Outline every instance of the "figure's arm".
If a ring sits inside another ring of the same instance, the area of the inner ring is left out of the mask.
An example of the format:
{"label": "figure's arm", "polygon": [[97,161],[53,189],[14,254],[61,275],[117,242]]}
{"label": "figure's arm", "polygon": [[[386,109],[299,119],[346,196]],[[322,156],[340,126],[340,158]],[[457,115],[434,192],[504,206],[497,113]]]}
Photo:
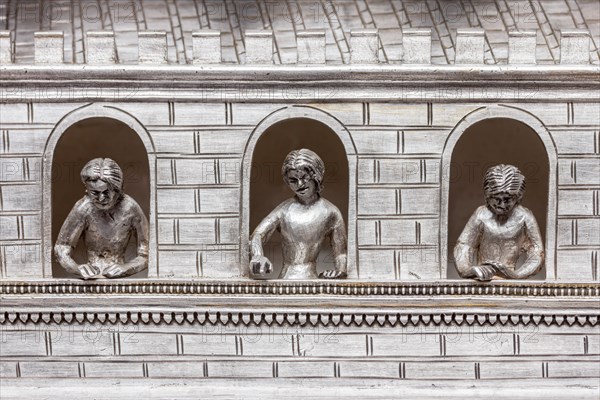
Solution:
{"label": "figure's arm", "polygon": [[57,259],[62,267],[70,273],[80,276],[85,279],[90,278],[99,273],[97,269],[87,264],[79,265],[72,257],[72,253],[78,242],[87,224],[84,206],[84,201],[81,200],[77,202],[69,213],[62,226],[57,239],[54,249]]}
{"label": "figure's arm", "polygon": [[334,258],[335,258],[335,270],[330,270],[324,271],[321,275],[322,278],[332,279],[341,278],[345,278],[347,275],[347,238],[345,226],[343,218],[339,210],[336,209],[334,215],[334,225],[330,235],[330,241]]}
{"label": "figure's arm", "polygon": [[480,209],[478,208],[472,215],[462,231],[454,248],[454,256],[456,267],[460,276],[464,278],[473,278],[481,280],[490,280],[494,274],[494,268],[486,265],[482,266],[477,266],[477,255],[482,232],[482,222],[480,219]]}
{"label": "figure's arm", "polygon": [[531,211],[527,210],[525,218],[525,228],[527,239],[524,245],[524,250],[527,255],[525,262],[520,267],[514,271],[514,274],[517,279],[523,279],[535,274],[541,268],[544,257],[544,250],[539,227],[536,220]]}
{"label": "figure's arm", "polygon": [[147,267],[148,257],[149,228],[148,221],[141,207],[132,198],[132,203],[130,211],[132,214],[132,227],[137,240],[137,256],[132,260],[122,265],[115,265],[105,270],[104,275],[109,278],[129,276],[141,271]]}
{"label": "figure's arm", "polygon": [[264,256],[263,245],[269,239],[276,229],[278,229],[280,222],[282,209],[285,203],[283,203],[277,207],[266,217],[261,221],[254,231],[250,239],[250,267],[253,273],[261,275],[267,274],[272,271],[272,264],[268,258]]}

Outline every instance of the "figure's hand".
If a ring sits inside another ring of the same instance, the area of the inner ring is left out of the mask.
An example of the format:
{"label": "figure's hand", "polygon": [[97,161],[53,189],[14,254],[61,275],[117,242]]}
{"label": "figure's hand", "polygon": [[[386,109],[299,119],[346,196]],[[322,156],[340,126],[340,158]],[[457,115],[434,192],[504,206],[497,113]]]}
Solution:
{"label": "figure's hand", "polygon": [[495,261],[487,263],[492,266],[496,269],[496,274],[506,278],[513,279],[520,279],[523,277],[518,272],[507,267],[503,264],[499,262]]}
{"label": "figure's hand", "polygon": [[260,275],[265,275],[270,273],[274,270],[272,264],[269,259],[264,256],[254,256],[250,262],[250,266],[253,274]]}
{"label": "figure's hand", "polygon": [[81,276],[84,280],[91,279],[95,279],[100,272],[98,268],[94,266],[87,264],[83,264],[79,265],[78,270]]}
{"label": "figure's hand", "polygon": [[326,270],[319,274],[319,278],[326,279],[342,279],[346,278],[347,275],[345,271],[341,271],[337,270],[333,269],[335,270]]}
{"label": "figure's hand", "polygon": [[493,266],[489,265],[477,265],[479,266],[474,266],[473,265],[472,270],[475,275],[474,279],[481,281],[490,281],[496,274],[496,270]]}
{"label": "figure's hand", "polygon": [[110,268],[105,269],[103,275],[107,278],[116,278],[121,276],[125,274],[126,270],[122,266],[118,264],[115,264],[109,267]]}

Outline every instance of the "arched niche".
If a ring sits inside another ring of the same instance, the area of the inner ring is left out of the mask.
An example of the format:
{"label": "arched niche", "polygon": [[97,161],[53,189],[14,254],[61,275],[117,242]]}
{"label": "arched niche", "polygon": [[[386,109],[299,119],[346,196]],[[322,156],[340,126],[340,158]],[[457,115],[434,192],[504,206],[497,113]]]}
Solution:
{"label": "arched niche", "polygon": [[[149,269],[132,276],[138,279],[156,275],[154,207],[155,202],[153,173],[154,155],[149,138],[140,124],[128,114],[114,108],[97,105],[91,105],[77,110],[65,117],[54,130],[47,145],[44,158],[44,239],[45,261],[44,266],[45,276],[59,278],[73,278],[60,265],[56,260],[53,253],[53,247],[63,222],[77,200],[84,196],[85,189],[79,175],[82,168],[91,159],[101,157],[111,158],[119,164],[124,174],[124,191],[138,202],[150,223]],[[81,238],[74,255],[75,261],[82,262],[86,260],[85,246]],[[134,257],[136,249],[135,238],[131,238],[127,252],[127,259]]]}
{"label": "arched niche", "polygon": [[449,138],[444,152],[443,167],[442,215],[445,219],[442,223],[442,270],[447,269],[447,277],[451,279],[459,278],[453,259],[453,247],[469,218],[478,206],[485,204],[482,186],[483,177],[488,168],[501,163],[516,165],[527,178],[527,188],[522,204],[533,212],[540,228],[545,247],[545,267],[530,279],[555,279],[555,269],[556,191],[556,153],[550,136],[540,122],[528,113],[514,108],[498,106],[477,111],[466,117],[455,129]]}
{"label": "arched niche", "polygon": [[[240,226],[241,270],[242,276],[249,276],[248,266],[249,258],[248,240],[250,235],[263,218],[276,206],[293,195],[281,177],[281,167],[286,155],[293,149],[307,148],[316,152],[325,162],[325,175],[323,196],[339,208],[346,223],[348,238],[348,277],[357,277],[356,264],[356,197],[356,151],[348,133],[340,122],[324,112],[307,107],[292,106],[275,112],[261,122],[250,137],[244,156],[243,164],[242,211]],[[272,275],[277,276],[282,265],[280,234],[276,232],[268,243],[264,246],[265,254],[275,264],[275,270]],[[333,259],[328,246],[324,246],[319,257],[318,266],[319,271],[333,266]]]}

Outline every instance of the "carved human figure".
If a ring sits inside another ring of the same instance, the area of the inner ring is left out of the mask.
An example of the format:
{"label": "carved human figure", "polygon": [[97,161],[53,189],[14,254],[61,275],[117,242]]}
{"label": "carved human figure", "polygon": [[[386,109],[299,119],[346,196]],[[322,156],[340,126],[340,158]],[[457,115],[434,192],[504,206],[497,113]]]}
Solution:
{"label": "carved human figure", "polygon": [[[123,173],[116,162],[108,158],[97,158],[88,162],[81,171],[81,179],[86,188],[86,195],[75,204],[63,224],[55,246],[55,253],[60,264],[68,271],[84,279],[113,278],[128,276],[147,268],[148,250],[148,222],[141,208],[134,199],[123,193]],[[82,235],[86,246],[88,259],[87,263],[79,265],[72,257],[72,253]],[[137,237],[137,256],[128,262],[124,258],[131,236]]]}
{"label": "carved human figure", "polygon": [[[281,234],[283,251],[283,268],[280,276],[286,279],[313,279],[319,277],[328,279],[345,278],[347,269],[347,240],[345,226],[342,215],[338,208],[327,200],[321,197],[322,185],[325,170],[323,160],[315,153],[307,148],[290,152],[285,159],[282,168],[283,179],[294,193],[294,197],[283,202],[272,211],[266,218],[262,220],[253,233],[250,241],[251,255],[250,268],[255,275],[265,275],[273,270],[272,262],[263,254],[263,245],[277,229]],[[323,271],[318,277],[316,262],[321,248],[327,238],[330,242],[335,260],[335,269]]]}
{"label": "carved human figure", "polygon": [[[516,166],[502,164],[489,168],[485,175],[483,186],[487,205],[478,208],[472,215],[462,232],[454,249],[454,256],[457,269],[461,277],[487,281],[495,278],[524,279],[534,274],[541,268],[544,257],[543,245],[539,228],[535,218],[530,210],[520,205],[525,189],[525,177]],[[516,264],[523,253],[525,259],[520,266]]]}

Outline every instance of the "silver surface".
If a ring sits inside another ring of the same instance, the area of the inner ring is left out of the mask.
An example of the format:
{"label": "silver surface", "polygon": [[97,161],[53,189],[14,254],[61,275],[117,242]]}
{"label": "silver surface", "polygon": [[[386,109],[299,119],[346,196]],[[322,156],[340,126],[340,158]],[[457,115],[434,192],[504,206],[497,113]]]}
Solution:
{"label": "silver surface", "polygon": [[[109,174],[115,174],[117,182],[123,182],[123,172],[111,159],[93,159],[84,167],[84,171],[90,169],[94,170],[93,175],[82,176],[86,189],[86,195],[77,202],[62,225],[55,248],[56,256],[62,267],[71,273],[84,279],[117,278],[132,275],[146,268],[148,259],[148,221],[142,210],[135,200],[122,192],[122,188],[114,184]],[[87,263],[79,264],[72,258],[72,253],[83,236],[88,258]],[[134,259],[125,261],[125,253],[129,242],[134,236],[137,241],[137,255]]]}
{"label": "silver surface", "polygon": [[[484,190],[487,204],[478,208],[472,215],[460,236],[454,250],[454,256],[459,274],[463,277],[487,281],[495,277],[517,279],[524,279],[538,272],[542,265],[544,257],[543,244],[538,224],[532,212],[520,204],[525,191],[525,178],[515,166],[499,165],[489,169],[484,178]],[[526,257],[520,265],[516,264],[523,253]]]}
{"label": "silver surface", "polygon": [[325,199],[320,194],[325,171],[323,162],[318,155],[307,149],[293,150],[286,158],[282,170],[283,179],[295,195],[294,197],[283,202],[261,221],[253,233],[250,240],[251,258],[250,267],[254,274],[259,276],[270,273],[273,267],[270,260],[264,256],[263,245],[276,230],[281,233],[283,244],[283,269],[281,274],[284,279],[317,279],[317,259],[322,246],[327,239],[330,243],[335,261],[335,270],[326,270],[319,276],[323,278],[345,278],[347,274],[347,241],[346,230],[342,215],[337,207]]}
{"label": "silver surface", "polygon": [[[103,398],[166,398],[209,396],[242,397],[476,398],[597,398],[600,373],[599,294],[600,209],[598,48],[600,26],[597,0],[400,1],[210,1],[158,0],[61,2],[0,0],[0,159],[2,175],[0,187],[0,373],[3,398],[42,398],[60,395]],[[324,123],[343,144],[348,160],[348,278],[344,280],[248,280],[249,200],[254,150],[262,135],[277,122],[303,117]],[[541,278],[484,281],[447,279],[447,259],[450,180],[446,177],[458,141],[475,125],[495,117],[526,124],[541,141],[549,162],[548,197],[543,234],[546,254]],[[53,156],[65,131],[87,118],[108,118],[123,122],[143,144],[149,164],[149,230],[148,279],[81,280],[52,278],[51,247]],[[246,31],[264,30],[254,48],[261,64],[247,65]],[[379,48],[373,48],[374,37],[356,37],[360,29],[377,29]],[[279,11],[299,6],[302,15],[289,19]],[[95,41],[87,42],[86,32],[113,31]],[[142,31],[166,32],[166,43],[149,37]],[[58,38],[35,32],[64,31],[63,49]],[[92,65],[89,53],[113,64]],[[54,6],[54,18],[39,18]]]}
{"label": "silver surface", "polygon": [[379,60],[384,63],[398,63],[404,59],[403,34],[406,29],[432,29],[432,64],[453,64],[455,57],[457,42],[455,37],[457,28],[486,29],[484,63],[489,64],[504,64],[508,58],[509,31],[539,30],[534,51],[539,64],[555,64],[561,61],[559,42],[561,29],[587,29],[592,35],[591,58],[596,65],[599,59],[600,25],[596,0],[466,0],[389,1],[385,0],[353,1],[301,0],[269,1],[239,0],[162,0],[103,1],[89,0],[48,2],[39,0],[29,1],[0,0],[0,30],[15,30],[17,49],[15,57],[17,63],[32,63],[34,56],[33,32],[53,30],[65,32],[65,59],[70,63],[87,63],[85,32],[102,30],[115,31],[116,53],[119,63],[138,63],[137,31],[167,31],[168,62],[172,64],[191,64],[194,58],[192,51],[192,32],[206,29],[222,31],[222,60],[226,63],[241,64],[246,59],[245,30],[273,30],[273,63],[278,64],[295,64],[297,57],[296,32],[307,30],[324,30],[326,34],[326,61],[333,64],[350,64],[351,31],[357,29],[379,29],[380,35]]}

